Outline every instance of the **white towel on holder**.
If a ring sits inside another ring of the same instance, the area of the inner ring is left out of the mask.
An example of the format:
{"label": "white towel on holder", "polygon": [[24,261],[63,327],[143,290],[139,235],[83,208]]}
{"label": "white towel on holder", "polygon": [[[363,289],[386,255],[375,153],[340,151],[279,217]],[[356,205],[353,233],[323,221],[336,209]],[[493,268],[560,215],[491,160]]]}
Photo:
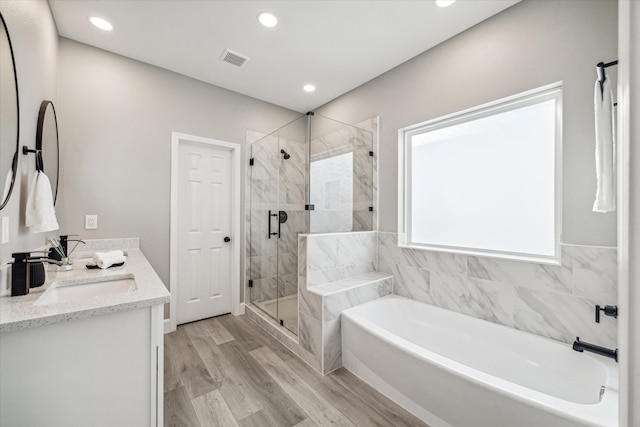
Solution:
{"label": "white towel on holder", "polygon": [[7,174],[5,180],[4,186],[2,192],[2,196],[0,199],[0,204],[5,200],[8,195],[11,185],[13,178],[13,169],[10,169]]}
{"label": "white towel on holder", "polygon": [[593,211],[605,213],[616,210],[616,188],[615,183],[616,177],[614,124],[615,122],[614,118],[613,99],[609,82],[609,78],[605,77],[601,90],[600,82],[596,80],[594,94],[595,120],[596,146],[595,151],[596,174],[597,182],[596,198],[593,207]]}
{"label": "white towel on holder", "polygon": [[27,200],[25,219],[25,224],[32,231],[36,233],[58,230],[59,228],[55,212],[50,181],[44,172],[36,171],[32,181]]}

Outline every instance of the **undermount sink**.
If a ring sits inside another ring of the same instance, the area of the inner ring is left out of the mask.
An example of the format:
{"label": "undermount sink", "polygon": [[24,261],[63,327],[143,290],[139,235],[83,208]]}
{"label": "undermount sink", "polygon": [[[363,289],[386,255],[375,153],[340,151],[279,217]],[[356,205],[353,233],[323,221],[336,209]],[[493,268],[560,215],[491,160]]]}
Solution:
{"label": "undermount sink", "polygon": [[94,298],[129,294],[136,291],[137,287],[133,274],[121,274],[112,276],[80,279],[62,280],[54,282],[50,286],[34,304],[37,305],[49,305],[61,303],[93,299]]}

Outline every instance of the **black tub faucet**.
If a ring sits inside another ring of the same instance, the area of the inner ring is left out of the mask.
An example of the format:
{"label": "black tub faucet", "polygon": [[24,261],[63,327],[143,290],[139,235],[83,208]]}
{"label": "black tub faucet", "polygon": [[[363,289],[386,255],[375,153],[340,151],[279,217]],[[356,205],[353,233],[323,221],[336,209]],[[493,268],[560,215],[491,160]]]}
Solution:
{"label": "black tub faucet", "polygon": [[617,362],[618,351],[616,348],[615,350],[588,343],[586,342],[580,341],[579,337],[577,337],[573,344],[573,350],[580,352],[587,351],[607,357],[613,358]]}
{"label": "black tub faucet", "polygon": [[[25,295],[29,293],[31,277],[30,264],[40,262],[46,262],[58,265],[63,264],[59,261],[50,259],[44,256],[32,256],[33,254],[38,252],[20,252],[11,254],[14,259],[11,268],[11,296],[18,296]],[[46,254],[46,252],[41,253]]]}

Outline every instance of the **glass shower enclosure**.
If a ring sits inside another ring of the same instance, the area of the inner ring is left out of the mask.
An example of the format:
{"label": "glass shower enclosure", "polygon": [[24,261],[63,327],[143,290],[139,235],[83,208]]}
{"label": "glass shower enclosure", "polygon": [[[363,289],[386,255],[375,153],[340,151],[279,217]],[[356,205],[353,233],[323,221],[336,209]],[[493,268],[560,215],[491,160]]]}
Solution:
{"label": "glass shower enclosure", "polygon": [[250,201],[248,231],[248,272],[250,283],[250,302],[297,336],[298,330],[298,235],[302,233],[321,233],[355,231],[369,231],[373,229],[373,132],[320,116],[308,113],[251,144],[249,173]]}

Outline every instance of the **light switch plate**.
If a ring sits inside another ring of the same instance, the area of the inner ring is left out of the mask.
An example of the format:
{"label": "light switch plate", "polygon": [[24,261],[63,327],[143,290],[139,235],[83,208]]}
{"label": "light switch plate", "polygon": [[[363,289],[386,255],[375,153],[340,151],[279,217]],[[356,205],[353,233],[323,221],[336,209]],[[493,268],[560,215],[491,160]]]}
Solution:
{"label": "light switch plate", "polygon": [[88,230],[93,229],[97,229],[98,227],[98,216],[96,215],[85,215],[85,229]]}
{"label": "light switch plate", "polygon": [[1,243],[4,244],[9,242],[10,227],[9,226],[9,217],[2,217],[1,222]]}

